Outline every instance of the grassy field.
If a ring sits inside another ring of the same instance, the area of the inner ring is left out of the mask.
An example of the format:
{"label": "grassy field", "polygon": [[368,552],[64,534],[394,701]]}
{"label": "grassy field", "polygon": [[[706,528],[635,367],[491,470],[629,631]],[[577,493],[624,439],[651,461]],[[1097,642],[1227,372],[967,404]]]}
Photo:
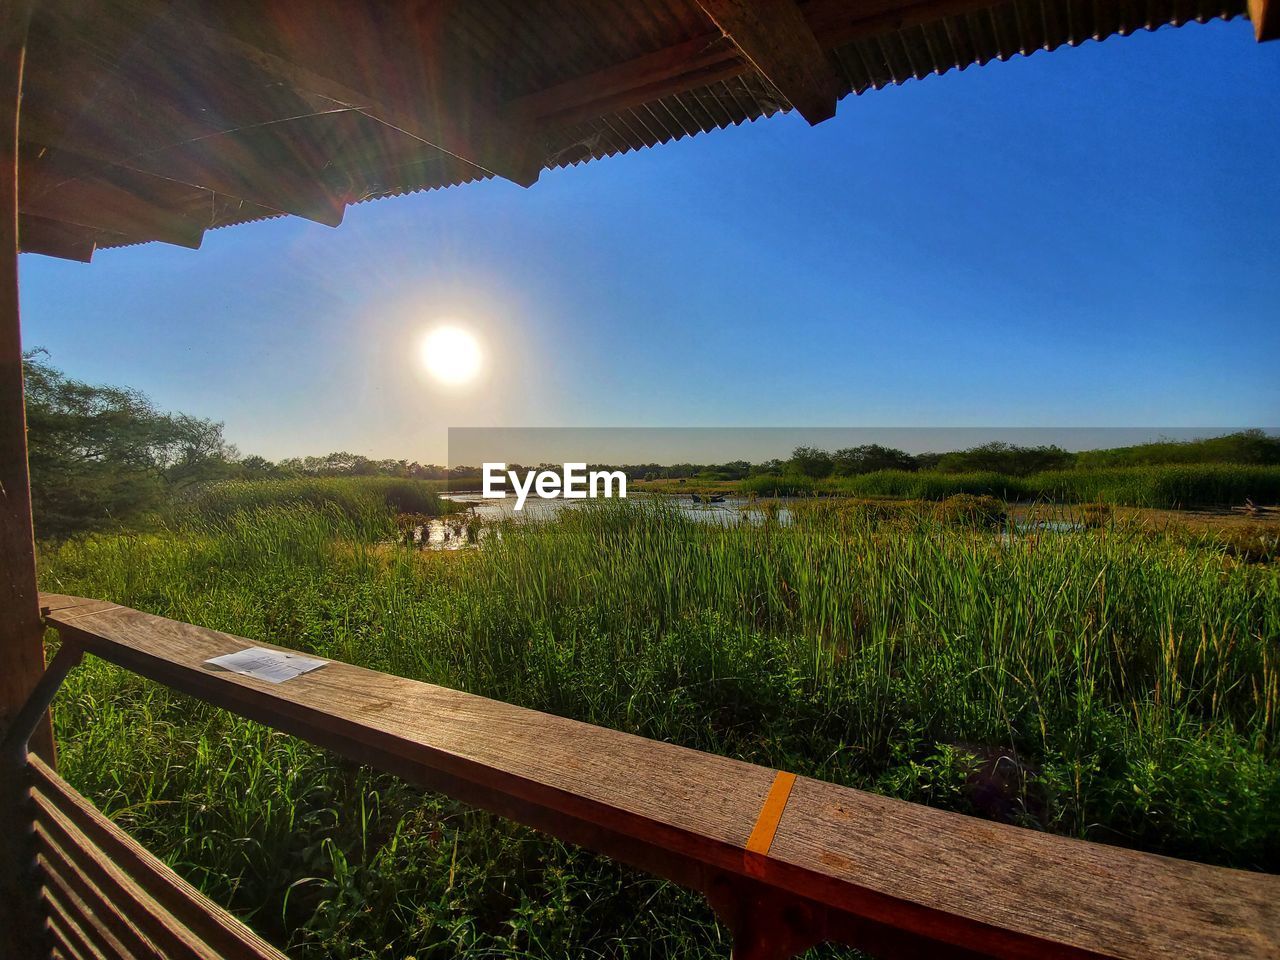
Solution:
{"label": "grassy field", "polygon": [[1174,509],[1243,505],[1247,499],[1259,504],[1280,504],[1280,467],[1231,464],[1178,464],[1129,467],[1090,467],[1040,472],[1025,477],[995,472],[964,473],[883,471],[863,475],[815,480],[800,476],[756,476],[735,485],[740,493],[764,495],[822,495],[881,496],[937,500],[958,494],[995,496],[1007,500],[1032,500],[1072,503],[1099,502],[1123,506]]}
{"label": "grassy field", "polygon": [[174,503],[170,510],[170,519],[183,526],[206,520],[226,519],[242,513],[277,507],[308,506],[337,513],[351,519],[367,517],[375,522],[389,510],[399,514],[439,516],[452,506],[439,497],[444,485],[440,482],[384,477],[298,477],[263,481],[226,481],[198,488],[191,495]]}
{"label": "grassy field", "polygon": [[[1212,537],[1117,523],[1078,533],[1014,537],[921,513],[818,502],[798,511],[795,524],[698,525],[661,502],[598,504],[569,511],[553,524],[507,526],[478,550],[434,554],[394,545],[396,521],[386,505],[349,510],[241,489],[163,533],[90,537],[45,550],[40,559],[43,588],[110,599],[145,610],[580,719],[905,798],[1079,837],[1246,868],[1280,870],[1280,564],[1243,562]],[[429,795],[94,661],[74,673],[54,710],[64,774],[106,811],[195,882],[301,957],[724,956],[725,939],[699,898],[434,795]]]}

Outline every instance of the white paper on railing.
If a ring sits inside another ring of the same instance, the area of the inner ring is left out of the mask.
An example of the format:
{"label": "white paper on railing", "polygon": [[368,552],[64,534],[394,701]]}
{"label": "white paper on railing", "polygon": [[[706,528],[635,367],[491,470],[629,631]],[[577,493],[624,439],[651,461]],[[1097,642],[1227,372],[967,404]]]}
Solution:
{"label": "white paper on railing", "polygon": [[209,659],[205,663],[239,674],[265,680],[272,683],[281,683],[326,665],[329,661],[258,647],[253,647],[241,651]]}

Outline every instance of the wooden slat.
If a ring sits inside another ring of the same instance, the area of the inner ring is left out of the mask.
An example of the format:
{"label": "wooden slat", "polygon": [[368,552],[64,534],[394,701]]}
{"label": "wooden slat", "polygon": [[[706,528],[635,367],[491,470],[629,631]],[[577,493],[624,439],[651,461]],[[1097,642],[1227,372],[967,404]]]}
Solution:
{"label": "wooden slat", "polygon": [[185,881],[106,818],[37,759],[32,762],[37,831],[46,855],[67,861],[98,890],[103,891],[124,919],[167,958],[185,957],[200,958],[236,957],[284,960],[283,955]]}
{"label": "wooden slat", "polygon": [[55,898],[49,896],[46,887],[44,899],[50,929],[54,942],[55,956],[60,954],[69,960],[108,960],[108,956],[99,949],[77,919],[60,905]]}
{"label": "wooden slat", "polygon": [[106,956],[94,946],[77,921],[67,913],[64,913],[54,900],[46,896],[44,900],[48,914],[49,929],[54,941],[54,957],[60,956],[67,960],[107,960]]}
{"label": "wooden slat", "polygon": [[83,953],[96,960],[132,960],[131,955],[95,915],[94,909],[84,902],[50,865],[42,858],[42,896],[51,919],[57,918],[68,939]]}
{"label": "wooden slat", "polygon": [[835,71],[798,6],[791,0],[698,0],[699,5],[760,73],[765,76],[810,124],[817,124],[835,115],[838,92],[838,81]]}
{"label": "wooden slat", "polygon": [[1256,38],[1258,42],[1280,39],[1280,4],[1275,0],[1248,0],[1248,8],[1249,16],[1253,24]]}
{"label": "wooden slat", "polygon": [[36,834],[45,873],[58,876],[93,907],[95,913],[112,931],[131,955],[156,960],[217,960],[216,953],[200,949],[200,944],[143,893],[99,850],[88,843],[55,814],[42,809],[37,817]]}
{"label": "wooden slat", "polygon": [[134,926],[127,921],[121,908],[78,871],[70,858],[51,844],[43,844],[39,860],[40,873],[45,898],[49,900],[54,910],[68,917],[74,917],[87,938],[106,956],[120,960],[157,960],[158,952],[143,939]]}
{"label": "wooden slat", "polygon": [[757,879],[778,892],[804,897],[879,925],[879,929],[912,933],[935,943],[1008,957],[1275,957],[1280,949],[1280,878],[1206,866],[1028,831],[889,799],[800,777],[793,786],[766,857],[744,850],[776,773],[766,769],[336,662],[276,686],[204,666],[205,659],[260,643],[118,607],[75,617],[49,614],[68,642],[153,679],[363,760],[482,796],[499,811],[576,840],[599,835],[625,839],[643,866],[680,878],[707,869]]}

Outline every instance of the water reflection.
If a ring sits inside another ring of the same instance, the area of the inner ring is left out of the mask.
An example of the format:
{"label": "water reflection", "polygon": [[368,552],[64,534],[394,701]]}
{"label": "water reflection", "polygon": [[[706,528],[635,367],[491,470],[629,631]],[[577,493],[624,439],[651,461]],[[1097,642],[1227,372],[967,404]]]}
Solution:
{"label": "water reflection", "polygon": [[[538,522],[554,519],[564,510],[578,508],[589,500],[527,499],[521,511],[515,511],[515,496],[498,499],[487,499],[478,494],[453,493],[441,496],[459,505],[461,511],[450,516],[431,519],[412,531],[410,542],[427,549],[444,550],[462,549],[474,546],[493,533],[493,525],[501,521]],[[763,523],[766,517],[765,511],[746,498],[725,496],[711,502],[691,497],[686,498],[666,497],[667,501],[684,515],[701,522],[729,525],[742,522]],[[791,511],[784,506],[771,511],[775,521],[786,525],[792,521]],[[639,499],[655,495],[641,494],[631,499]]]}
{"label": "water reflection", "polygon": [[[502,521],[541,522],[553,519],[565,510],[575,509],[591,501],[529,498],[519,512],[515,510],[516,498],[486,499],[479,494],[455,493],[441,496],[459,505],[459,512],[446,517],[433,518],[412,530],[406,541],[426,549],[453,550],[475,547],[488,536],[496,534],[495,525]],[[711,501],[696,496],[676,497],[657,494],[633,494],[632,500],[661,497],[683,515],[699,522],[724,525],[743,523],[760,524],[768,520],[788,526],[793,520],[793,512],[784,498],[765,502],[743,497],[723,496]],[[1003,541],[1043,533],[1067,533],[1085,529],[1081,523],[1070,520],[1029,518],[1013,519],[998,535]]]}

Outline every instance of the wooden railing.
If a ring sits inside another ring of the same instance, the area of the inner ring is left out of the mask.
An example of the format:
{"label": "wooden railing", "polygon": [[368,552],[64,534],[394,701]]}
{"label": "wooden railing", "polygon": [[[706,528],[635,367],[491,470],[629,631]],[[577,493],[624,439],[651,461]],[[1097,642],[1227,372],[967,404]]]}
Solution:
{"label": "wooden railing", "polygon": [[38,872],[42,882],[41,898],[48,923],[50,946],[54,955],[73,960],[119,958],[130,960],[200,960],[229,957],[259,960],[288,959],[180,878],[90,805],[40,760],[32,756],[30,766]]}
{"label": "wooden railing", "polygon": [[[99,601],[45,594],[46,619],[63,637],[43,696],[83,651],[177,689],[338,752],[704,892],[733,935],[735,958],[784,958],[826,939],[846,942],[883,956],[991,956],[1015,958],[1280,957],[1280,878],[1202,865],[982,821],[541,713],[465,693],[337,662],[276,685],[212,668],[205,660],[252,646],[271,646]],[[72,921],[56,871],[75,842],[65,831],[57,838],[41,836],[42,854],[51,871],[52,902]],[[36,765],[39,816],[65,815],[80,802],[50,794],[50,773]],[[120,847],[98,844],[107,861],[120,857]],[[106,821],[91,817],[99,838]]]}

